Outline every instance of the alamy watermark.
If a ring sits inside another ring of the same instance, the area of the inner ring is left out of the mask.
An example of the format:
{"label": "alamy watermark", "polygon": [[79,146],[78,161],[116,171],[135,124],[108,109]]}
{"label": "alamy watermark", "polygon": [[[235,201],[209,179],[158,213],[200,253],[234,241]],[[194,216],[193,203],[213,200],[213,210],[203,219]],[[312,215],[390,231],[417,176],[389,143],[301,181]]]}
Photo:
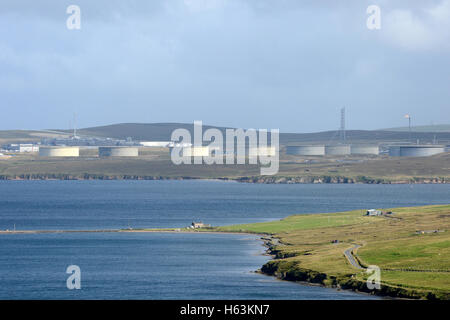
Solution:
{"label": "alamy watermark", "polygon": [[375,265],[369,265],[367,269],[366,268],[366,273],[370,274],[366,281],[367,287],[370,291],[371,290],[377,289],[377,290],[381,289],[381,271],[379,267]]}
{"label": "alamy watermark", "polygon": [[194,121],[193,141],[189,130],[183,128],[179,128],[173,131],[171,137],[171,159],[173,163],[177,165],[182,164],[224,164],[228,165],[235,164],[257,164],[261,165],[260,171],[261,175],[273,175],[279,172],[279,129],[270,129],[270,144],[268,144],[268,130],[264,129],[225,129],[225,141],[221,130],[214,128],[209,128],[203,133],[202,121]]}
{"label": "alamy watermark", "polygon": [[369,30],[377,30],[381,29],[381,10],[379,6],[375,5],[371,5],[367,7],[366,12],[369,16],[366,21],[366,25]]}
{"label": "alamy watermark", "polygon": [[75,265],[69,265],[66,270],[66,273],[71,275],[67,278],[66,283],[66,285],[69,290],[77,289],[81,289],[81,270],[79,266]]}
{"label": "alamy watermark", "polygon": [[71,5],[67,7],[66,12],[66,13],[71,15],[66,19],[66,25],[67,29],[72,30],[77,30],[81,29],[81,10],[79,6],[77,5]]}
{"label": "alamy watermark", "polygon": [[[79,6],[72,4],[67,7],[66,13],[71,15],[66,19],[66,25],[67,29],[72,30],[81,30],[81,10]],[[369,30],[377,30],[381,29],[381,10],[379,6],[372,4],[367,7],[366,12],[369,15],[366,21],[366,25]]]}

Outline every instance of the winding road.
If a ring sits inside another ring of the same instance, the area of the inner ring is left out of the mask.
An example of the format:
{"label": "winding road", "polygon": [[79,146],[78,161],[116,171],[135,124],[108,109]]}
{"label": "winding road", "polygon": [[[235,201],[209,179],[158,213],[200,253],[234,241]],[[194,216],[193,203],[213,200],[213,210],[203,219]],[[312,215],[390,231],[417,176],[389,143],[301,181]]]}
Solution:
{"label": "winding road", "polygon": [[357,249],[361,247],[360,245],[354,245],[354,246],[344,251],[344,254],[347,259],[350,263],[350,264],[356,268],[361,269],[366,269],[362,267],[355,258],[352,253],[352,251]]}

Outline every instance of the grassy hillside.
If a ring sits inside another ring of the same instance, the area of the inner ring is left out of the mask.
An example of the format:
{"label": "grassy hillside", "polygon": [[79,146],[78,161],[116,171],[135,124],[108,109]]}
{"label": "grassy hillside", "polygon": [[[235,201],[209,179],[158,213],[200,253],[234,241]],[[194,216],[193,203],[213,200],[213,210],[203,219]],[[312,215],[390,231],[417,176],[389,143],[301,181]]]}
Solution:
{"label": "grassy hillside", "polygon": [[[115,124],[111,125],[87,128],[79,129],[78,132],[80,135],[84,135],[102,137],[107,137],[120,139],[124,139],[130,137],[136,140],[163,141],[170,141],[171,134],[175,129],[182,128],[189,130],[193,135],[193,124],[177,123],[152,123],[148,124],[144,123],[123,123],[119,124]],[[207,125],[203,125],[204,131],[212,127]],[[217,128],[224,132],[226,128],[216,127]]]}
{"label": "grassy hillside", "polygon": [[[362,266],[376,265],[381,268],[381,280],[386,292],[395,288],[407,291],[409,295],[419,297],[432,297],[428,294],[441,298],[450,299],[450,205],[435,205],[431,206],[389,209],[395,213],[391,216],[367,217],[362,210],[329,214],[296,215],[277,221],[253,224],[218,227],[218,231],[250,232],[271,234],[280,239],[273,249],[279,259],[269,262],[265,268],[282,277],[304,276],[306,274],[319,274],[323,276],[311,280],[325,284],[345,284],[359,280],[361,285],[366,278],[365,272],[353,267],[344,256],[343,251],[357,244],[363,246],[356,252]],[[339,243],[332,243],[332,240],[339,240]]]}
{"label": "grassy hillside", "polygon": [[67,137],[69,135],[62,132],[41,131],[37,130],[0,130],[0,145],[10,143],[23,143],[32,142],[36,143],[40,141],[45,138]]}
{"label": "grassy hillside", "polygon": [[[101,137],[119,138],[123,139],[130,137],[137,140],[164,141],[170,140],[171,132],[178,128],[183,128],[189,130],[193,135],[193,124],[177,123],[152,123],[148,124],[142,123],[123,123],[104,126],[86,128],[78,130],[79,135],[87,135]],[[408,132],[394,131],[376,130],[372,131],[368,130],[347,130],[347,137],[349,143],[371,143],[390,142],[394,141],[401,142],[406,142],[411,140]],[[323,131],[325,132],[307,133],[280,133],[280,143],[285,144],[308,143],[324,143],[337,142],[339,137],[339,131]],[[415,142],[418,138],[423,143],[433,141],[435,133],[426,132],[414,133],[413,139]],[[438,141],[450,143],[450,132],[439,132],[437,136]],[[224,133],[227,127],[214,127],[205,124],[203,128],[205,131],[209,128],[216,128]]]}
{"label": "grassy hillside", "polygon": [[[450,132],[450,124],[442,124],[438,125],[430,125],[414,126],[410,129],[414,132],[435,132],[433,133],[440,132]],[[409,127],[395,127],[397,128],[392,128],[384,129],[382,130],[391,131],[402,131],[407,132],[409,131]]]}
{"label": "grassy hillside", "polygon": [[[170,140],[171,134],[176,128],[183,128],[189,130],[193,136],[193,124],[177,123],[123,123],[117,124],[79,129],[76,134],[83,136],[123,139],[130,137],[136,140],[161,141],[166,141]],[[392,130],[347,130],[346,134],[348,143],[355,143],[372,144],[398,142],[409,142],[418,140],[422,143],[432,143],[435,137],[439,143],[450,143],[450,130],[447,130],[445,125],[441,127],[436,127],[436,131],[418,130],[410,137],[408,130],[401,130],[401,128],[395,128]],[[55,137],[60,137],[65,134],[67,136],[72,134],[72,130],[51,130],[47,131],[19,130],[7,130],[5,131],[0,131],[0,143],[21,142],[39,142],[42,138]],[[280,133],[280,144],[311,144],[318,143],[325,144],[339,142],[339,132],[335,130],[329,131],[310,133]],[[226,127],[218,127],[210,126],[205,124],[202,129],[217,128],[224,134]]]}

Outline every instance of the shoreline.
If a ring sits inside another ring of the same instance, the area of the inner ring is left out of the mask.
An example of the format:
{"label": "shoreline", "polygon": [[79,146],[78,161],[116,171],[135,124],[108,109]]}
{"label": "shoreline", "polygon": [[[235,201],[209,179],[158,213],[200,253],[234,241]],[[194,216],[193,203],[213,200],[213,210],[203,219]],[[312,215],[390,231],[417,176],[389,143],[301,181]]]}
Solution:
{"label": "shoreline", "polygon": [[72,233],[158,233],[193,234],[243,234],[260,236],[264,237],[269,235],[264,234],[260,234],[248,232],[217,231],[209,231],[179,230],[181,231],[166,229],[103,229],[71,230],[66,230],[0,230],[0,234],[49,234]]}
{"label": "shoreline", "polygon": [[[183,230],[145,229],[98,229],[94,230],[23,230],[7,231],[1,230],[0,235],[37,234],[50,234],[73,233],[158,233],[191,234],[219,234],[250,235],[258,237],[264,247],[266,248],[262,254],[271,257],[271,259],[258,269],[253,272],[263,275],[273,277],[281,281],[289,281],[308,286],[317,286],[334,289],[338,291],[343,290],[348,290],[359,294],[372,295],[375,293],[374,292],[361,290],[360,286],[352,287],[338,285],[328,285],[321,282],[317,282],[312,279],[300,277],[294,278],[286,276],[286,274],[274,272],[266,267],[272,262],[281,260],[282,258],[278,257],[278,251],[274,250],[275,245],[279,244],[279,238],[270,234],[247,232],[217,231],[210,230],[206,231]],[[405,297],[387,296],[383,294],[374,294],[381,297],[395,299],[403,299],[407,298],[411,299],[411,297]],[[308,275],[309,273],[304,274]]]}
{"label": "shoreline", "polygon": [[82,175],[64,174],[21,174],[19,175],[0,175],[0,181],[58,181],[62,180],[67,181],[92,181],[96,180],[109,181],[129,180],[142,181],[161,181],[168,180],[172,181],[195,180],[206,181],[229,182],[265,184],[450,184],[450,177],[404,177],[394,178],[359,176],[354,177],[317,175],[318,176],[284,176],[280,175],[270,176],[251,176],[229,177],[206,177],[184,176],[152,176],[130,175],[108,175],[86,174]]}
{"label": "shoreline", "polygon": [[[123,232],[128,233],[169,233],[192,234],[231,234],[248,235],[258,238],[266,249],[263,255],[271,256],[270,260],[265,262],[260,269],[255,272],[302,284],[306,283],[341,290],[351,290],[355,292],[402,299],[449,300],[450,294],[447,287],[434,285],[432,281],[429,287],[407,281],[409,276],[404,276],[405,282],[388,280],[381,282],[381,288],[374,290],[368,288],[364,268],[368,266],[355,252],[358,245],[366,244],[366,240],[378,241],[376,230],[381,227],[403,235],[390,241],[416,241],[413,243],[421,244],[415,225],[421,221],[427,225],[434,223],[435,232],[421,233],[425,236],[439,238],[429,238],[429,244],[439,243],[448,239],[448,234],[436,232],[446,225],[442,219],[450,216],[450,204],[386,209],[390,215],[384,214],[378,217],[368,217],[360,210],[330,213],[325,213],[327,220],[318,214],[302,215],[293,215],[280,220],[244,225],[236,225],[217,227],[207,227],[196,229],[186,227],[178,228],[144,228],[68,230],[0,230],[1,235],[32,234],[89,233]],[[442,274],[443,270],[448,273],[446,264],[440,269],[423,270],[419,268],[421,272],[436,272],[433,277],[445,281],[447,274]],[[365,227],[367,231],[367,239],[358,235]],[[309,244],[318,242],[319,247],[313,248]],[[396,271],[384,268],[380,266],[382,271]],[[396,219],[392,219],[391,214],[395,214]],[[311,230],[319,231],[311,235]],[[406,271],[416,271],[408,267]],[[343,216],[348,220],[343,222]],[[375,232],[373,239],[371,233]],[[333,258],[331,264],[329,257]],[[326,232],[325,236],[320,235]]]}

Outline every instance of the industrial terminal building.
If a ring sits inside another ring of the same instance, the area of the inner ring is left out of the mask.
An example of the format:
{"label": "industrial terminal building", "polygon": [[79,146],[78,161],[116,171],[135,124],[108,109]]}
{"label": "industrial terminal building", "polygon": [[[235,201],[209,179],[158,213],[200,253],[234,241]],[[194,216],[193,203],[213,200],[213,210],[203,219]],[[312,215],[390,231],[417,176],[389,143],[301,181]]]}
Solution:
{"label": "industrial terminal building", "polygon": [[44,157],[79,157],[79,147],[59,147],[41,146],[39,149],[39,156]]}
{"label": "industrial terminal building", "polygon": [[410,157],[422,157],[429,156],[445,152],[445,146],[439,145],[400,145],[398,146],[389,146],[389,156]]}
{"label": "industrial terminal building", "polygon": [[98,153],[99,157],[138,157],[139,153],[138,147],[99,147],[98,149]]}
{"label": "industrial terminal building", "polygon": [[10,152],[18,152],[23,153],[38,152],[39,150],[39,145],[32,143],[22,143],[18,144],[12,143],[14,144],[9,144],[1,146],[1,149]]}
{"label": "industrial terminal building", "polygon": [[140,144],[141,145],[145,147],[169,147],[169,146],[171,143],[171,141],[141,141]]}

